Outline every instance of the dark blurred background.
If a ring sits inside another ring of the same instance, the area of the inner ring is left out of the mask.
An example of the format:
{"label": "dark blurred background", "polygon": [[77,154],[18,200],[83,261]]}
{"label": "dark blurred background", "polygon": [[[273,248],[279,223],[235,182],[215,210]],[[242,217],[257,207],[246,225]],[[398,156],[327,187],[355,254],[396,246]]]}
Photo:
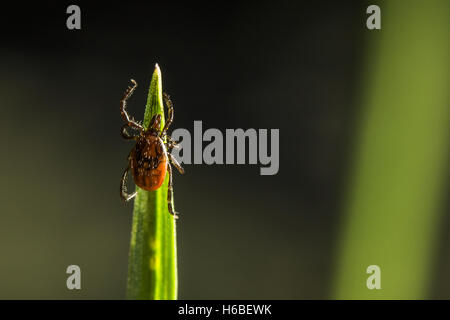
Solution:
{"label": "dark blurred background", "polygon": [[[119,112],[119,100],[132,77],[140,84],[129,104],[129,112],[142,120],[151,75],[156,62],[160,65],[163,77],[163,90],[171,94],[175,107],[174,127],[193,129],[193,120],[203,120],[203,128],[280,128],[280,170],[276,176],[259,176],[259,165],[185,165],[186,175],[174,175],[176,205],[181,217],[177,225],[179,261],[179,297],[186,299],[244,298],[267,299],[322,299],[331,298],[336,254],[348,177],[352,168],[352,150],[358,141],[355,137],[362,106],[359,102],[368,48],[382,33],[366,29],[368,1],[265,1],[201,3],[185,2],[80,2],[82,30],[73,31],[66,28],[68,2],[40,3],[2,5],[0,55],[0,123],[3,151],[0,161],[2,174],[0,210],[0,298],[51,299],[124,299],[125,295],[132,212],[132,203],[124,204],[118,194],[119,180],[132,144],[121,139],[119,132],[122,122]],[[446,270],[450,263],[448,249],[449,205],[446,201],[440,245],[430,280],[433,284],[428,297],[450,298],[450,279]],[[82,291],[69,291],[66,287],[66,267],[71,264],[80,265],[82,272]]]}

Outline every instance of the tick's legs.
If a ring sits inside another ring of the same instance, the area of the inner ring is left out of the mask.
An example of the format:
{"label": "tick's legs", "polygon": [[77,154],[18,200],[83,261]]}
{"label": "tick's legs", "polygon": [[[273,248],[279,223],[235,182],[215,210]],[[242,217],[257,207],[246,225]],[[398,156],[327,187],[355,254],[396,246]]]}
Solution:
{"label": "tick's legs", "polygon": [[163,93],[163,95],[164,101],[168,109],[168,115],[166,120],[165,125],[160,135],[163,137],[166,135],[168,129],[173,121],[174,113],[173,109],[173,105],[169,95],[165,93]]}
{"label": "tick's legs", "polygon": [[127,128],[129,128],[129,126],[128,124],[124,124],[121,129],[121,134],[124,139],[129,140],[134,140],[138,137],[137,136],[132,134],[128,132]]}
{"label": "tick's legs", "polygon": [[171,153],[168,153],[168,156],[171,163],[176,167],[180,174],[184,174],[184,170],[175,158]]}
{"label": "tick's legs", "polygon": [[128,194],[127,191],[126,183],[127,181],[128,172],[130,168],[130,164],[128,164],[128,165],[124,172],[123,173],[120,184],[120,194],[122,198],[124,201],[128,201],[135,197],[136,196],[136,192],[135,192],[132,194]]}
{"label": "tick's legs", "polygon": [[143,130],[143,127],[133,119],[131,118],[130,117],[126,110],[126,103],[128,99],[133,93],[137,86],[137,84],[135,80],[131,79],[133,86],[129,86],[125,92],[123,97],[120,103],[120,109],[121,115],[124,120],[128,126],[137,130]]}
{"label": "tick's legs", "polygon": [[178,218],[174,208],[173,193],[173,183],[172,179],[173,173],[172,167],[170,163],[171,163],[176,167],[178,171],[182,174],[184,173],[184,170],[178,162],[173,156],[172,154],[168,153],[169,161],[167,165],[168,174],[169,174],[168,190],[167,197],[168,207],[169,213],[170,213],[175,217],[173,218]]}
{"label": "tick's legs", "polygon": [[168,188],[167,195],[168,210],[170,214],[174,216],[175,219],[179,218],[178,217],[177,213],[175,211],[173,197],[173,191],[172,172],[172,168],[169,162],[167,165],[167,168],[169,176]]}
{"label": "tick's legs", "polygon": [[178,141],[172,140],[173,139],[169,136],[166,136],[167,141],[167,145],[168,149],[179,148],[180,146],[179,147],[179,143]]}

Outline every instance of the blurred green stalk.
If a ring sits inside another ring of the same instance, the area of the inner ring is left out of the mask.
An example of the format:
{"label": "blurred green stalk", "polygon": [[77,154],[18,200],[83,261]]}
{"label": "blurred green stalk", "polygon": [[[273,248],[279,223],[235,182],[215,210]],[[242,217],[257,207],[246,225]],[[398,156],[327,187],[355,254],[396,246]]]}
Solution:
{"label": "blurred green stalk", "polygon": [[[127,299],[134,299],[168,300],[177,299],[177,263],[175,218],[168,212],[167,199],[168,174],[165,181],[158,190],[149,192],[136,187],[137,193],[134,203],[131,242],[130,248],[127,293]],[[144,127],[147,128],[152,117],[158,113],[162,115],[161,128],[165,127],[164,110],[162,99],[162,83],[161,72],[158,65],[156,65],[151,82],[144,117]]]}
{"label": "blurred green stalk", "polygon": [[[366,83],[363,100],[365,110],[361,121],[348,199],[346,206],[346,218],[341,235],[333,297],[340,299],[420,299],[428,296],[440,226],[440,214],[447,174],[448,130],[450,111],[449,100],[450,60],[449,50],[450,28],[450,1],[444,0],[418,1],[419,0],[377,2],[381,9],[381,30],[365,31],[370,45]],[[378,265],[381,269],[381,290],[369,290],[366,286],[368,265]],[[366,26],[361,20],[361,28]]]}

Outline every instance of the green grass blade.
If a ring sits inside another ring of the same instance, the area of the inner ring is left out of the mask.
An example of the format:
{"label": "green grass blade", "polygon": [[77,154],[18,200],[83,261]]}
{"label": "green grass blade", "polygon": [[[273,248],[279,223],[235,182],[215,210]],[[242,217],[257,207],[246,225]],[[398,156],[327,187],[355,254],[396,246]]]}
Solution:
{"label": "green grass blade", "polygon": [[[434,257],[444,193],[448,154],[450,108],[448,104],[450,71],[450,3],[446,0],[436,0],[424,1],[412,0],[408,1],[385,1],[380,4],[382,15],[382,29],[378,31],[366,31],[371,42],[379,39],[370,52],[368,82],[364,99],[366,111],[361,123],[361,132],[354,170],[354,175],[346,208],[347,214],[339,251],[334,298],[355,299],[419,299],[427,297],[432,279]],[[366,269],[369,265],[378,265],[381,269],[381,290],[369,290],[366,285],[367,278]]]}
{"label": "green grass blade", "polygon": [[[134,204],[128,275],[127,294],[127,299],[177,300],[177,263],[176,240],[176,231],[175,218],[168,212],[167,203],[168,174],[164,182],[158,190],[149,192],[136,187],[137,193]],[[159,113],[162,117],[161,129],[165,123],[162,96],[162,85],[161,72],[157,64],[151,82],[144,117],[144,127],[148,126],[152,116]]]}

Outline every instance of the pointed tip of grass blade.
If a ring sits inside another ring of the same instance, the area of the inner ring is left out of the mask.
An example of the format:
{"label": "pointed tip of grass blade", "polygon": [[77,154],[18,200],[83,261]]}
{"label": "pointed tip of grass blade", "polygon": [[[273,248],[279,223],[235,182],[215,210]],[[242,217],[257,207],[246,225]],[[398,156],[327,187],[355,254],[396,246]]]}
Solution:
{"label": "pointed tip of grass blade", "polygon": [[157,62],[154,70],[151,80],[147,102],[145,111],[144,116],[144,126],[146,129],[149,124],[151,119],[154,115],[159,114],[162,116],[161,129],[164,125],[164,117],[162,97],[162,77],[160,68]]}
{"label": "pointed tip of grass blade", "polygon": [[161,71],[158,63],[155,63],[155,68],[153,74],[152,78],[153,77],[155,77],[155,75],[161,77]]}

